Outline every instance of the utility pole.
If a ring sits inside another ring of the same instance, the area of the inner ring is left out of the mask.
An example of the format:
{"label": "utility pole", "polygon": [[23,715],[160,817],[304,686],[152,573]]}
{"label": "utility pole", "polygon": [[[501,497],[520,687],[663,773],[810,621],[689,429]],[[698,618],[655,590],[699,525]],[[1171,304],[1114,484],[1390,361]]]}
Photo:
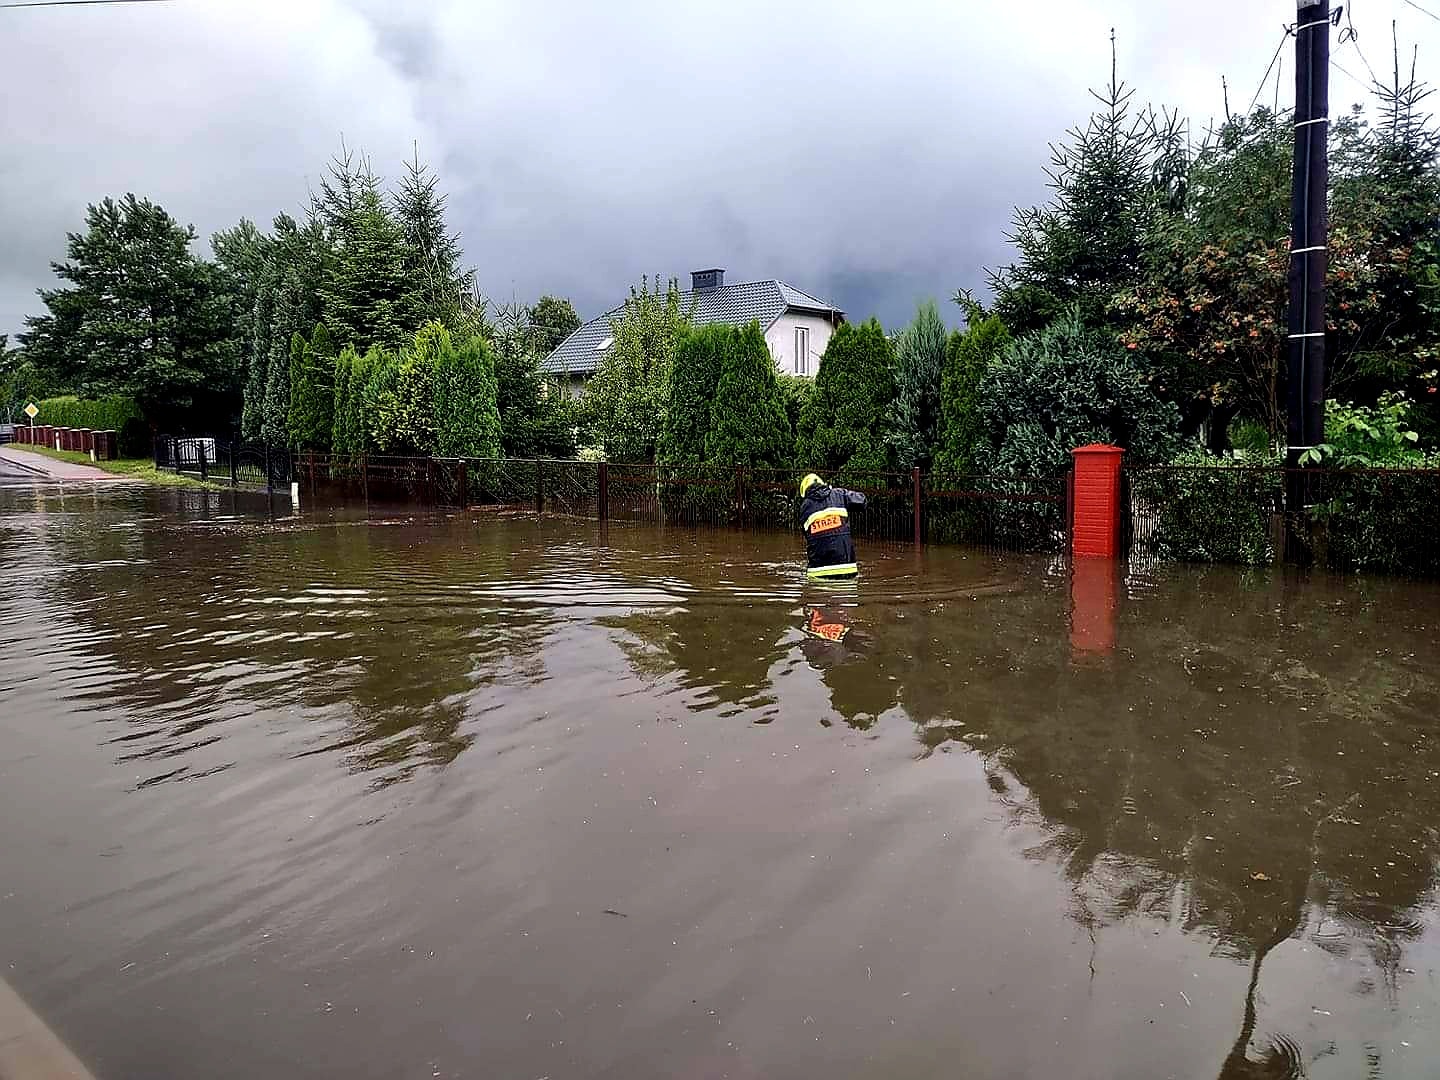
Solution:
{"label": "utility pole", "polygon": [[[1328,166],[1327,147],[1330,8],[1328,0],[1298,0],[1296,34],[1296,83],[1292,204],[1292,236],[1289,293],[1287,400],[1287,466],[1299,470],[1301,455],[1324,442],[1325,321],[1328,217],[1327,208]],[[1293,515],[1315,500],[1307,476],[1291,471],[1287,485],[1286,508]]]}

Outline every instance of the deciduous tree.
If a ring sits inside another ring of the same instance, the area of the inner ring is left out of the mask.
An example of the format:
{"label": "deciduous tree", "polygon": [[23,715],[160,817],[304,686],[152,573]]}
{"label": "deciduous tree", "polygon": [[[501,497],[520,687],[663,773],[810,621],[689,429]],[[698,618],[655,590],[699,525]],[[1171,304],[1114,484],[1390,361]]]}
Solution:
{"label": "deciduous tree", "polygon": [[619,462],[653,462],[662,420],[669,374],[679,337],[689,325],[690,311],[682,304],[678,284],[672,279],[662,292],[657,279],[653,289],[648,278],[632,290],[621,312],[611,321],[612,341],[585,393],[585,409],[594,436],[608,459]]}
{"label": "deciduous tree", "polygon": [[212,267],[191,252],[194,228],[180,225],[160,206],[129,193],[118,201],[109,197],[87,208],[84,231],[67,235],[67,259],[51,266],[66,286],[39,291],[48,313],[27,319],[21,339],[28,358],[51,382],[92,398],[116,393],[135,399],[152,423],[169,424],[188,417],[197,401],[207,402],[213,411],[239,408],[238,353]]}

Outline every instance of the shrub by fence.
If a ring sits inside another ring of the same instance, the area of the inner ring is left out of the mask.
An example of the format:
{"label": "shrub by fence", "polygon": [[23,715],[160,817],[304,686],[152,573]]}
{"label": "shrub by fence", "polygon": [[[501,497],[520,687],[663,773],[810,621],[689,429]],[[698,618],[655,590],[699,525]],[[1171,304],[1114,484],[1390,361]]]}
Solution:
{"label": "shrub by fence", "polygon": [[149,430],[138,406],[132,399],[118,395],[86,400],[72,395],[39,400],[36,423],[62,428],[117,431],[120,457],[144,457],[149,441]]}
{"label": "shrub by fence", "polygon": [[[1340,571],[1363,570],[1422,576],[1440,576],[1440,469],[1320,469],[1288,470],[1280,466],[1256,467],[1216,461],[1127,470],[1131,557],[1198,562],[1219,562],[1264,565],[1289,557]],[[1285,507],[1286,489],[1303,476],[1308,505],[1299,512]]]}
{"label": "shrub by fence", "polygon": [[1126,470],[1130,508],[1130,551],[1134,556],[1183,561],[1232,563],[1250,565],[1268,564],[1276,558],[1274,517],[1281,506],[1283,475],[1282,469],[1226,464],[1216,458],[1208,462]]}
{"label": "shrub by fence", "polygon": [[1340,470],[1321,473],[1315,480],[1316,504],[1310,509],[1311,541],[1316,559],[1336,570],[1363,570],[1440,577],[1440,469],[1386,469],[1382,470]]}

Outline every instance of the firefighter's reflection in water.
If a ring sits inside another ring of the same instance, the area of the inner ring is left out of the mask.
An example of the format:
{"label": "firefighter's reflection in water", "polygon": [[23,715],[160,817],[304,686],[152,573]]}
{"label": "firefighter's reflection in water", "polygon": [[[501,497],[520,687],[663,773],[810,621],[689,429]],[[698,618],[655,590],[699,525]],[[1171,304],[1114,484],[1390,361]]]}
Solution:
{"label": "firefighter's reflection in water", "polygon": [[[831,705],[848,726],[862,730],[870,728],[881,713],[894,704],[893,684],[882,678],[877,679],[869,638],[864,629],[856,625],[854,607],[831,602],[808,603],[803,609],[801,650],[809,664],[820,673],[821,680],[830,691]],[[831,718],[821,718],[822,726],[831,726]]]}
{"label": "firefighter's reflection in water", "polygon": [[807,605],[804,609],[805,621],[802,630],[807,639],[806,656],[813,661],[827,657],[828,650],[809,648],[810,641],[836,645],[843,645],[853,629],[850,613],[839,605]]}

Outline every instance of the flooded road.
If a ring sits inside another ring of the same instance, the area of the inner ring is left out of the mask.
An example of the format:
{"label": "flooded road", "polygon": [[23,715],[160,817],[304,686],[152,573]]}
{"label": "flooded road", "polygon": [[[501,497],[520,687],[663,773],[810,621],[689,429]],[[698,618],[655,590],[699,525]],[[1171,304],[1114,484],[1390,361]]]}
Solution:
{"label": "flooded road", "polygon": [[863,581],[826,591],[802,580],[792,538],[459,514],[320,509],[272,519],[262,498],[174,489],[0,489],[0,971],[102,1079],[137,1077],[1091,1078],[1434,1077],[1440,1069],[1440,931],[1436,924],[1437,825],[1440,821],[1440,588],[1404,582],[1172,567],[1134,571],[944,549],[865,548]]}

